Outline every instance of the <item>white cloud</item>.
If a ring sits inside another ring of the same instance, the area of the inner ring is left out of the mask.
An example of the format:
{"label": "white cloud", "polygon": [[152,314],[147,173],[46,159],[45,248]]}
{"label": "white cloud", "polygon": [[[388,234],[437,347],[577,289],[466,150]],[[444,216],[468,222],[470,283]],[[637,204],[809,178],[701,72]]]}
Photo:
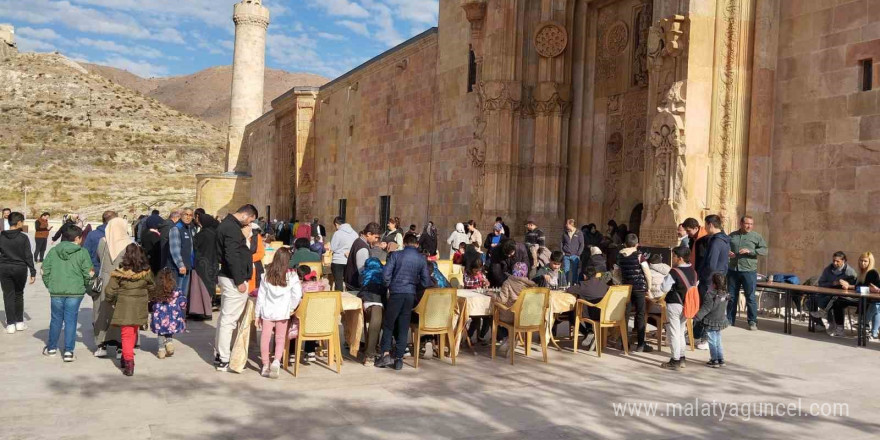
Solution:
{"label": "white cloud", "polygon": [[20,27],[15,29],[16,34],[21,37],[44,40],[57,40],[61,38],[54,30],[47,28],[38,28],[24,27]]}
{"label": "white cloud", "polygon": [[234,42],[231,40],[210,40],[197,31],[190,32],[195,42],[195,47],[204,50],[213,55],[224,55],[232,52],[234,48]]}
{"label": "white cloud", "polygon": [[270,32],[267,38],[267,56],[279,66],[292,71],[299,71],[312,72],[331,77],[339,76],[344,71],[344,67],[339,65],[325,56],[318,54],[318,46],[315,40],[304,34],[293,36]]}
{"label": "white cloud", "polygon": [[164,53],[157,49],[145,46],[129,46],[106,40],[96,40],[88,38],[77,38],[76,43],[80,45],[94,47],[101,50],[128,55],[133,55],[152,59],[164,57]]}
{"label": "white cloud", "polygon": [[125,70],[144,78],[163,76],[167,75],[169,71],[167,67],[161,65],[157,65],[144,61],[138,61],[120,56],[114,56],[105,59],[102,61],[95,61],[95,63]]}
{"label": "white cloud", "polygon": [[405,40],[402,37],[395,27],[391,9],[384,4],[376,3],[370,9],[376,13],[374,17],[374,22],[378,28],[373,34],[374,38],[390,47],[399,44]]}
{"label": "white cloud", "polygon": [[336,22],[336,24],[344,27],[361,36],[370,37],[370,33],[368,29],[366,24],[349,20],[341,20]]}
{"label": "white cloud", "polygon": [[323,9],[326,14],[333,16],[340,16],[356,18],[367,18],[371,15],[365,8],[355,1],[343,0],[309,0],[310,6],[317,8]]}
{"label": "white cloud", "polygon": [[438,0],[386,0],[386,3],[392,6],[396,17],[403,20],[426,24],[432,26],[436,26],[438,22],[439,4]]}
{"label": "white cloud", "polygon": [[319,38],[335,41],[341,41],[347,39],[344,36],[336,34],[324,32],[318,32],[314,34]]}
{"label": "white cloud", "polygon": [[20,51],[25,52],[51,52],[56,50],[56,47],[51,43],[37,39],[33,39],[24,37],[17,36],[16,42]]}

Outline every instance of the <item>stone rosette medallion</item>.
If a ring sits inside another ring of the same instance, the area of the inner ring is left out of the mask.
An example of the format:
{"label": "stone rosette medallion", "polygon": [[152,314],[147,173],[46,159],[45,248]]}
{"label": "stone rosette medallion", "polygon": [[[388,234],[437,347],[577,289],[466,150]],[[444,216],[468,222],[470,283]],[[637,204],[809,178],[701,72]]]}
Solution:
{"label": "stone rosette medallion", "polygon": [[534,42],[537,53],[542,56],[548,58],[553,58],[561,55],[567,46],[568,40],[567,32],[563,26],[554,22],[543,22],[537,27],[534,37]]}

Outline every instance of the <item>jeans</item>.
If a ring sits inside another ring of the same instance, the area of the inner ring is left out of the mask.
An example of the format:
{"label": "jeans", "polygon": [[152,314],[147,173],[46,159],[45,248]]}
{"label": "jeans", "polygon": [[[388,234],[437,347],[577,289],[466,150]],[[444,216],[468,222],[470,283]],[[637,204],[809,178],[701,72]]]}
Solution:
{"label": "jeans", "polygon": [[721,335],[720,331],[716,330],[706,330],[706,333],[708,340],[710,355],[710,360],[718,360],[723,361],[724,359],[722,345]]}
{"label": "jeans", "polygon": [[415,295],[411,294],[396,294],[392,293],[389,297],[383,319],[381,346],[380,350],[383,355],[389,352],[391,348],[392,332],[396,342],[395,358],[402,358],[408,343],[408,332],[412,311],[414,305]]}
{"label": "jeans", "polygon": [[5,264],[7,265],[0,265],[0,286],[3,292],[4,306],[6,314],[6,324],[11,325],[23,322],[23,301],[24,288],[27,282],[28,274],[28,268],[24,266]]}
{"label": "jeans", "polygon": [[566,278],[568,285],[574,285],[580,283],[580,256],[570,255],[568,256],[564,256],[563,263],[563,268]]}
{"label": "jeans", "polygon": [[59,336],[60,337],[63,324],[64,332],[64,352],[73,352],[76,339],[76,335],[78,315],[78,311],[83,298],[82,296],[76,297],[71,297],[51,296],[50,303],[51,316],[48,341],[46,347],[47,349],[52,350],[57,349]]}
{"label": "jeans", "polygon": [[[705,280],[699,280],[698,290],[700,298],[700,304],[705,304],[708,290],[712,283],[711,279]],[[706,337],[702,322],[699,320],[693,319],[693,338],[698,342]]]}
{"label": "jeans", "polygon": [[344,273],[346,265],[347,264],[333,263],[331,265],[331,272],[333,276],[334,280],[334,286],[335,290],[340,291],[344,291]]}
{"label": "jeans", "polygon": [[683,305],[675,303],[667,304],[667,338],[670,342],[671,358],[675,360],[680,360],[684,355],[684,348],[686,345],[685,337],[686,319],[683,315]]}
{"label": "jeans", "polygon": [[747,319],[749,323],[757,323],[757,302],[755,293],[757,278],[757,272],[745,272],[729,270],[726,277],[730,299],[727,306],[727,318],[731,325],[734,325],[737,311],[740,288],[743,290],[746,298],[747,312]]}
{"label": "jeans", "polygon": [[866,323],[869,323],[871,327],[871,336],[876,339],[880,334],[878,334],[878,330],[880,330],[880,302],[869,302],[867,306],[866,313]]}
{"label": "jeans", "polygon": [[219,277],[218,281],[221,291],[221,301],[220,314],[218,319],[215,345],[215,349],[222,362],[228,362],[231,352],[232,337],[241,316],[244,311],[248,297],[246,293],[239,292],[232,279],[224,277]]}
{"label": "jeans", "polygon": [[184,296],[188,298],[188,294],[192,272],[189,269],[185,275],[180,275],[178,272],[177,279],[177,287],[181,292]]}
{"label": "jeans", "polygon": [[35,245],[34,258],[35,262],[42,262],[44,259],[44,255],[46,250],[48,238],[35,238]]}
{"label": "jeans", "polygon": [[633,291],[631,295],[631,304],[634,309],[635,316],[634,319],[634,327],[637,333],[637,344],[640,346],[645,345],[646,323],[646,292]]}

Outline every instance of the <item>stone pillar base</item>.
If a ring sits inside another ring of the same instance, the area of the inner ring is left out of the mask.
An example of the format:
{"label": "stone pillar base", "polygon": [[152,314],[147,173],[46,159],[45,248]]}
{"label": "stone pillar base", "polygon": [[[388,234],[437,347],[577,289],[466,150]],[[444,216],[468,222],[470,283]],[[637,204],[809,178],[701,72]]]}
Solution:
{"label": "stone pillar base", "polygon": [[197,183],[196,206],[204,209],[208,214],[216,215],[220,221],[227,213],[232,213],[245,204],[249,203],[250,194],[251,176],[242,174],[230,173],[196,175]]}

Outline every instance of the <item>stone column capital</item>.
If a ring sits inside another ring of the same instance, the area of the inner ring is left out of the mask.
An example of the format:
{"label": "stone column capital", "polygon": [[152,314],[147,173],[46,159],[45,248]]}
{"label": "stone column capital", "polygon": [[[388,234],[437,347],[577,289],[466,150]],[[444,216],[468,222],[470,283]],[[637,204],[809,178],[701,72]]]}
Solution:
{"label": "stone column capital", "polygon": [[270,22],[270,15],[269,11],[266,7],[262,6],[260,2],[254,1],[249,2],[246,0],[234,5],[234,9],[233,20],[236,26],[241,25],[252,25],[261,27],[265,29],[267,28]]}

